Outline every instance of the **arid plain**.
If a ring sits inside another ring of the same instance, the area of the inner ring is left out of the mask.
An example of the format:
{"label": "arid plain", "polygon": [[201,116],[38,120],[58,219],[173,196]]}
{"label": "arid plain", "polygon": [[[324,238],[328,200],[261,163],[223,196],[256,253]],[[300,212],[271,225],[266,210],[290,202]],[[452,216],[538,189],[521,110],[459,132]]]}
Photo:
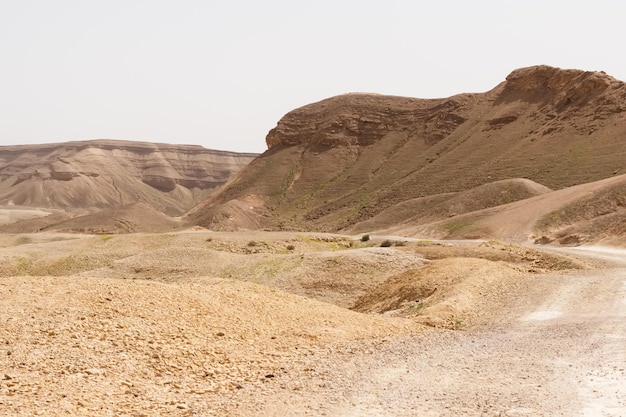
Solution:
{"label": "arid plain", "polygon": [[626,132],[625,84],[603,73],[541,67],[518,69],[491,92],[434,100],[352,94],[305,106],[286,115],[267,136],[268,151],[261,155],[224,153],[191,147],[106,140],[0,149],[0,415],[173,416],[325,415],[334,416],[621,416],[626,414]]}

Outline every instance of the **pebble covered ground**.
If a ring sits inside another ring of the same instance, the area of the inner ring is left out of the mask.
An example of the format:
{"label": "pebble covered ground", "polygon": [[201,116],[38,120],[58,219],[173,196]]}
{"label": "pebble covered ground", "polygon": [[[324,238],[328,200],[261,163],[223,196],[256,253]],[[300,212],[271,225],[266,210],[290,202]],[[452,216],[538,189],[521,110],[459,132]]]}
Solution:
{"label": "pebble covered ground", "polygon": [[[223,235],[206,233],[171,235],[93,236],[4,236],[0,243],[0,415],[21,416],[251,416],[256,415],[401,416],[414,415],[437,416],[622,416],[626,410],[624,331],[625,270],[615,264],[593,269],[594,262],[578,262],[495,243],[466,246],[434,245],[381,248],[374,244],[356,248],[343,238],[290,235]],[[406,309],[380,314],[357,313],[344,307],[373,288],[384,286],[388,277],[408,277],[404,272],[427,265],[436,273],[450,272],[448,293],[442,291],[443,312],[459,314],[459,329],[426,327],[413,317],[394,317]],[[473,277],[456,274],[467,266]],[[486,271],[495,276],[479,278]]]}

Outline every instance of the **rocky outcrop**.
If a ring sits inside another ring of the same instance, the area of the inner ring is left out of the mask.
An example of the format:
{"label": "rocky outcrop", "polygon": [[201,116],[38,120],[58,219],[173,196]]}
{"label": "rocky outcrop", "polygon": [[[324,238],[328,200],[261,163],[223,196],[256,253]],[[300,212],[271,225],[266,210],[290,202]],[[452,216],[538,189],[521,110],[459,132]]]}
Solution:
{"label": "rocky outcrop", "polygon": [[317,145],[324,147],[355,145],[370,145],[391,132],[404,131],[422,134],[427,142],[434,143],[451,132],[466,120],[459,112],[467,98],[462,96],[444,100],[425,100],[369,94],[346,94],[299,108],[285,115],[269,133],[265,139],[269,150],[277,146],[287,146],[299,144]]}
{"label": "rocky outcrop", "polygon": [[604,91],[611,84],[620,82],[603,72],[585,71],[570,69],[563,69],[547,66],[535,66],[515,70],[506,77],[506,84],[505,93],[513,91],[536,92],[544,94],[548,92],[552,92],[556,93],[566,91],[570,92],[577,91],[581,96]]}
{"label": "rocky outcrop", "polygon": [[180,215],[214,190],[258,155],[210,150],[197,146],[109,140],[95,140],[50,144],[0,147],[0,205],[17,205],[67,209],[90,209],[115,208],[138,202],[144,202],[167,214]]}

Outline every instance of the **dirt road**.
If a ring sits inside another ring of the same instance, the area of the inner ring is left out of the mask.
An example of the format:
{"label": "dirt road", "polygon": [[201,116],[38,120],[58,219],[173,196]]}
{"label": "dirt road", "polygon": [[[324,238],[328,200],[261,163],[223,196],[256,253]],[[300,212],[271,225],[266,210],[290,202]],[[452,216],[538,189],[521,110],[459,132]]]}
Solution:
{"label": "dirt road", "polygon": [[345,364],[345,384],[336,396],[337,406],[328,408],[327,415],[360,416],[564,416],[626,416],[626,253],[614,250],[602,252],[585,251],[590,256],[612,261],[612,265],[604,269],[529,277],[525,293],[520,293],[505,316],[491,326],[460,331],[434,331],[418,340],[398,340],[378,346],[376,350],[363,350]]}

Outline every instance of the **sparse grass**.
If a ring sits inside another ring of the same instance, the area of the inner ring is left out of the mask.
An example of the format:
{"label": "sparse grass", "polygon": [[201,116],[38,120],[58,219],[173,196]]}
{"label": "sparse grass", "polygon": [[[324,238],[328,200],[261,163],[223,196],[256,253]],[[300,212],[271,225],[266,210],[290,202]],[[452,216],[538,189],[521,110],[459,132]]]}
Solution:
{"label": "sparse grass", "polygon": [[25,244],[28,244],[32,242],[32,239],[29,237],[25,236],[21,236],[16,239],[15,244],[17,246]]}
{"label": "sparse grass", "polygon": [[346,237],[338,236],[329,236],[325,237],[313,236],[302,236],[298,239],[304,242],[313,247],[317,246],[316,250],[344,250],[349,249],[354,247],[354,242]]}
{"label": "sparse grass", "polygon": [[479,229],[478,225],[469,221],[464,221],[459,219],[455,219],[444,223],[443,224],[444,229],[451,235],[457,235],[461,234],[475,231]]}
{"label": "sparse grass", "polygon": [[73,255],[68,256],[54,261],[47,265],[42,265],[42,268],[46,275],[58,276],[76,273],[82,271],[86,265],[77,256]]}
{"label": "sparse grass", "polygon": [[101,238],[102,241],[105,242],[106,242],[112,239],[113,237],[113,235],[103,235]]}
{"label": "sparse grass", "polygon": [[232,265],[224,269],[220,275],[233,279],[248,281],[259,284],[267,285],[275,280],[275,279],[290,273],[293,270],[302,266],[302,259],[299,257],[279,257],[281,258],[262,259],[250,265]]}
{"label": "sparse grass", "polygon": [[70,275],[90,270],[107,266],[111,264],[110,259],[100,258],[94,258],[87,256],[76,255],[72,254],[61,258],[51,260],[47,259],[43,259],[37,256],[30,256],[26,257],[22,256],[14,257],[7,265],[3,267],[0,276],[22,275],[33,276],[57,276]]}
{"label": "sparse grass", "polygon": [[16,268],[18,272],[19,275],[29,275],[30,271],[30,266],[32,263],[32,259],[28,259],[24,257],[18,257],[14,259],[17,261]]}
{"label": "sparse grass", "polygon": [[462,329],[464,325],[463,324],[462,320],[457,317],[452,317],[451,322],[451,326],[453,330],[458,330]]}
{"label": "sparse grass", "polygon": [[560,227],[578,222],[582,220],[587,220],[617,212],[621,208],[626,207],[626,190],[624,186],[619,185],[601,191],[588,198],[581,199],[567,205],[542,217],[537,223],[537,227],[539,230]]}
{"label": "sparse grass", "polygon": [[427,307],[426,303],[417,301],[416,302],[412,302],[407,305],[404,309],[403,311],[403,315],[408,316],[415,316],[421,314],[421,312]]}
{"label": "sparse grass", "polygon": [[351,247],[350,242],[344,241],[339,241],[341,242],[336,242],[329,244],[329,248],[333,250],[343,250],[350,249]]}
{"label": "sparse grass", "polygon": [[275,197],[279,198],[283,198],[284,197],[291,186],[295,178],[296,173],[295,169],[292,168],[289,172],[285,177],[283,181],[277,190],[277,194]]}

